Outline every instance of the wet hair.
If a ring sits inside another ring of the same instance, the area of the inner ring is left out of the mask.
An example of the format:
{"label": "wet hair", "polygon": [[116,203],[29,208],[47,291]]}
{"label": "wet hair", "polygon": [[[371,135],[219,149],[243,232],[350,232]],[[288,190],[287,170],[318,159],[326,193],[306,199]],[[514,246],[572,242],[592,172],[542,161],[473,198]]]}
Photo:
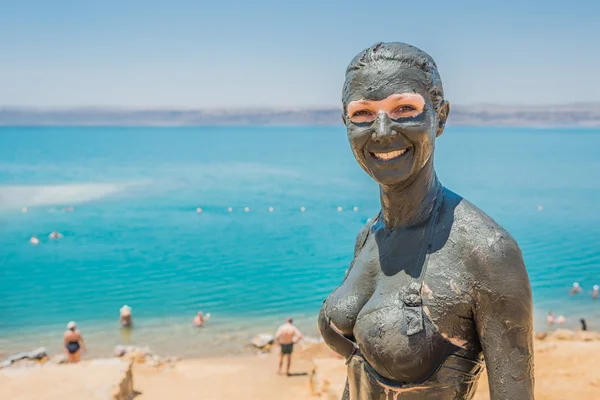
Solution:
{"label": "wet hair", "polygon": [[288,318],[287,319],[288,324],[289,323],[293,323],[293,319],[290,317]]}
{"label": "wet hair", "polygon": [[342,99],[344,111],[347,107],[346,100],[349,95],[349,83],[353,74],[365,67],[373,64],[398,63],[397,70],[409,67],[416,67],[425,73],[427,80],[428,91],[435,110],[437,111],[444,101],[444,96],[442,82],[435,62],[431,56],[425,52],[409,44],[398,42],[393,42],[387,43],[379,42],[364,50],[353,59],[346,70],[346,78],[344,83]]}

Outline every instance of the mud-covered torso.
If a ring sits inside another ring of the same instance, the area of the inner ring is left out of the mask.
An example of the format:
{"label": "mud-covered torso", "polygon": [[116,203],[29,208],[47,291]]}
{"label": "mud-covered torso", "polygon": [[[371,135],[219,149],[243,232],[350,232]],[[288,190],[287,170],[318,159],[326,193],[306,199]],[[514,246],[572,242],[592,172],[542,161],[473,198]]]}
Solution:
{"label": "mud-covered torso", "polygon": [[[428,220],[414,227],[396,230],[386,230],[380,220],[376,220],[358,240],[353,263],[343,283],[327,299],[325,305],[332,324],[346,336],[355,341],[364,358],[378,374],[393,381],[403,383],[421,383],[430,378],[450,354],[467,355],[479,354],[481,350],[474,323],[469,252],[469,244],[461,239],[461,222],[452,219],[457,200],[451,193],[445,193],[438,218],[433,225],[430,245],[431,249],[425,249],[428,255],[423,263],[419,259]],[[420,328],[413,325],[412,314],[416,315],[421,312],[422,316]],[[414,295],[415,288],[419,289],[418,300]]]}

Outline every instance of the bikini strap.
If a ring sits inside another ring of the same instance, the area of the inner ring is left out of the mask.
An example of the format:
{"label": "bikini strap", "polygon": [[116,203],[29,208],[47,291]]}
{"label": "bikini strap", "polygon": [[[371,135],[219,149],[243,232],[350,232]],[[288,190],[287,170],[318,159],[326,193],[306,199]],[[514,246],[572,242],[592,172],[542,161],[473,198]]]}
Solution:
{"label": "bikini strap", "polygon": [[424,328],[423,315],[423,309],[422,290],[423,282],[433,244],[433,239],[435,231],[435,227],[443,201],[443,187],[440,183],[431,216],[426,226],[418,260],[418,264],[422,265],[419,276],[412,278],[410,283],[406,289],[403,298],[401,299],[404,304],[404,324],[406,332],[408,336],[421,332]]}
{"label": "bikini strap", "polygon": [[354,255],[352,260],[345,274],[344,281],[347,277],[353,266],[356,258],[366,243],[370,233],[371,229],[375,222],[379,220],[381,214],[381,210],[375,218],[374,218],[364,226],[360,230],[356,240],[354,251]]}
{"label": "bikini strap", "polygon": [[422,287],[425,274],[428,264],[429,259],[433,246],[433,239],[435,235],[435,229],[443,202],[443,186],[440,184],[436,198],[432,215],[427,227],[426,238],[427,247],[426,248],[424,254],[423,266],[420,273],[419,278],[419,294]]}
{"label": "bikini strap", "polygon": [[379,220],[381,214],[381,210],[375,218],[374,218],[363,227],[357,236],[354,253],[354,258],[358,255],[365,245],[371,231],[372,226]]}

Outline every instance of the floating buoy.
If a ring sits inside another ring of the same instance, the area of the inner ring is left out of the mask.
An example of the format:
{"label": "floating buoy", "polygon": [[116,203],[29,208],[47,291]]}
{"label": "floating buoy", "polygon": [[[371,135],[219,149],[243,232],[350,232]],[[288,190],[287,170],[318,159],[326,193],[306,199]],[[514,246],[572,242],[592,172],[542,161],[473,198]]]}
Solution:
{"label": "floating buoy", "polygon": [[27,213],[28,210],[27,207],[24,207],[21,209],[22,213]]}
{"label": "floating buoy", "polygon": [[542,205],[538,205],[537,209],[538,211],[542,211],[543,210],[543,206]]}
{"label": "floating buoy", "polygon": [[304,212],[306,210],[305,207],[300,207],[301,212]]}
{"label": "floating buoy", "polygon": [[229,211],[230,213],[233,211],[232,207],[229,207],[228,209],[228,213]]}
{"label": "floating buoy", "polygon": [[356,206],[354,206],[353,209],[354,212],[357,212],[358,211],[358,207]]}
{"label": "floating buoy", "polygon": [[274,208],[273,207],[269,207],[268,211],[269,209],[269,212],[273,212],[274,210]]}
{"label": "floating buoy", "polygon": [[340,212],[344,209],[340,206],[338,206],[337,209],[338,212]]}
{"label": "floating buoy", "polygon": [[249,207],[245,207],[244,210],[245,212],[249,212],[250,208],[249,210]]}
{"label": "floating buoy", "polygon": [[197,213],[201,213],[202,212],[202,208],[198,207],[196,210]]}

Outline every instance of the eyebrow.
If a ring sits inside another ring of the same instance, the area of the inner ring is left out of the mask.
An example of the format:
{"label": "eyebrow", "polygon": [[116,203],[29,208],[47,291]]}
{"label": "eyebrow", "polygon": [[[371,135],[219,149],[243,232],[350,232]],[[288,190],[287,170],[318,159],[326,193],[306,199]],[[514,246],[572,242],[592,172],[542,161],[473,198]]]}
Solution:
{"label": "eyebrow", "polygon": [[[356,103],[363,105],[366,105],[375,102],[380,102],[386,100],[387,98],[386,99],[376,100],[368,100],[364,99],[356,100],[350,102],[347,104]],[[396,94],[396,100],[402,100],[414,98],[414,93],[410,93],[406,92],[408,93]]]}

